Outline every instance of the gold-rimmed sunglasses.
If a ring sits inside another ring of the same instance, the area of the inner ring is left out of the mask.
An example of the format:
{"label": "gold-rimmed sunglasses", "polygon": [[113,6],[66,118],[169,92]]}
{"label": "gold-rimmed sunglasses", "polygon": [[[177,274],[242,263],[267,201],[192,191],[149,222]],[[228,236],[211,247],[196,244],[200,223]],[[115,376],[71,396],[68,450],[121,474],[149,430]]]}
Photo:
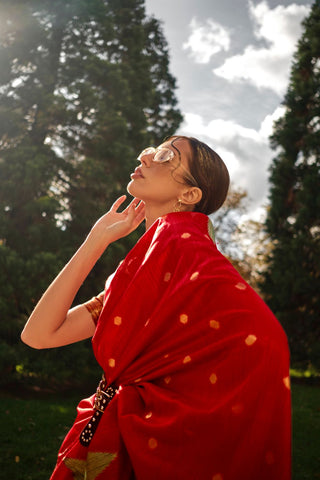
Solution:
{"label": "gold-rimmed sunglasses", "polygon": [[[175,157],[175,153],[171,149],[164,147],[147,147],[141,152],[137,158],[140,162],[143,157],[149,155],[153,155],[152,161],[158,163],[165,163],[171,161]],[[182,168],[186,172],[188,181],[194,185],[198,186],[197,182],[191,174],[184,166],[181,161],[180,153],[177,148],[179,155],[179,164]]]}

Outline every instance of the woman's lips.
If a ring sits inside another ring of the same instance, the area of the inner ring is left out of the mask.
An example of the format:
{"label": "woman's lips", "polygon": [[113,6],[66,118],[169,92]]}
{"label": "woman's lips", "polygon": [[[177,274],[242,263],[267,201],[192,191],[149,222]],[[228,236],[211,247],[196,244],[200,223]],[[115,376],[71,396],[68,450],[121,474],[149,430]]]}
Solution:
{"label": "woman's lips", "polygon": [[137,167],[135,170],[130,176],[132,179],[143,178],[145,177],[143,175],[140,167]]}

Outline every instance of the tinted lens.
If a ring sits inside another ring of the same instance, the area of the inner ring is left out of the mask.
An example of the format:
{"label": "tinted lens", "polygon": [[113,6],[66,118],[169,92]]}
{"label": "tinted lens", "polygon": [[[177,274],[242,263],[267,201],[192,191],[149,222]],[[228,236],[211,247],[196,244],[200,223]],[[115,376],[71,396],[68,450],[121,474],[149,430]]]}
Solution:
{"label": "tinted lens", "polygon": [[174,156],[174,154],[171,150],[162,148],[156,151],[153,161],[161,163],[170,161]]}
{"label": "tinted lens", "polygon": [[155,148],[153,147],[148,147],[142,151],[137,158],[139,161],[143,156],[153,154],[155,152]]}

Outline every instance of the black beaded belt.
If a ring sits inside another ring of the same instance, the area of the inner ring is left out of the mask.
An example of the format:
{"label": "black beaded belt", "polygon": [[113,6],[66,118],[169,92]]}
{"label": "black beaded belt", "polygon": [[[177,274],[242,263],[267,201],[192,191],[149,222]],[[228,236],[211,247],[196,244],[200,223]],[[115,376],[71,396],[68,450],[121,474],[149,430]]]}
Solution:
{"label": "black beaded belt", "polygon": [[104,411],[112,399],[119,390],[113,385],[108,386],[104,375],[103,375],[96,392],[94,404],[94,408],[95,412],[91,419],[83,430],[80,435],[80,443],[84,446],[89,446],[90,443],[97,428],[100,421],[102,415]]}

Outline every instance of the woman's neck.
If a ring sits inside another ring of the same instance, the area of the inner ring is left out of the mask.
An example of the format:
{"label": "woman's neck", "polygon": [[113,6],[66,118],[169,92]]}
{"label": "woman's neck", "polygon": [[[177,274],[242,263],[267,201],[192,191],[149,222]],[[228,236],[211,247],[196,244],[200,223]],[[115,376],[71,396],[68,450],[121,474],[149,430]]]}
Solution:
{"label": "woman's neck", "polygon": [[173,212],[173,210],[172,206],[151,206],[146,204],[145,209],[145,214],[146,230],[148,230],[153,223],[160,217]]}
{"label": "woman's neck", "polygon": [[[177,211],[171,206],[173,205],[160,206],[162,207],[156,206],[151,206],[146,204],[145,207],[145,222],[146,230],[150,229],[149,228],[158,218],[173,212]],[[187,208],[183,205],[179,211],[183,212],[184,211],[192,211],[192,209],[191,208]]]}

